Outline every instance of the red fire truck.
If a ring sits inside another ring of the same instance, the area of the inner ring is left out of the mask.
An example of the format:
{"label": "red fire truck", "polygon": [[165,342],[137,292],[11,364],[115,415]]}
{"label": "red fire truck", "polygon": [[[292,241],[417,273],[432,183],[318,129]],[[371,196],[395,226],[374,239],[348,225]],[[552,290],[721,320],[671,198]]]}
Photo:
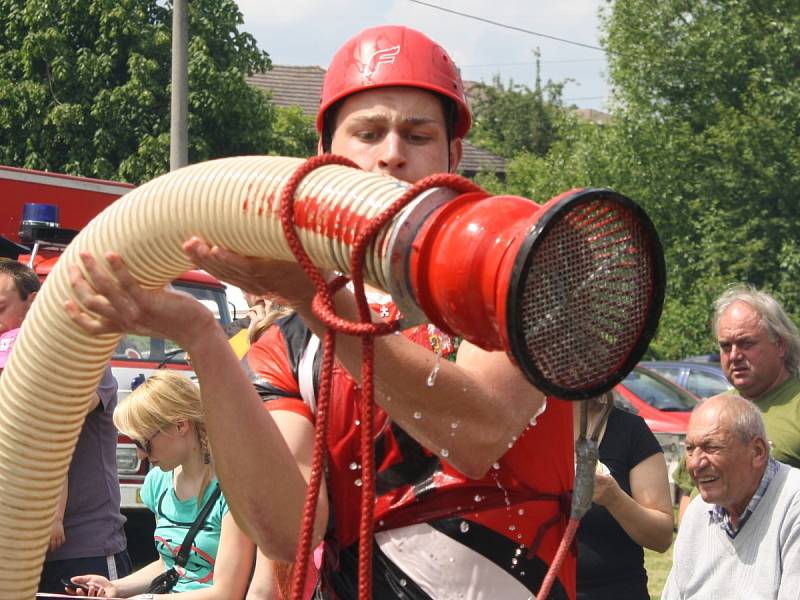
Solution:
{"label": "red fire truck", "polygon": [[[80,229],[112,202],[134,187],[128,184],[10,167],[0,166],[0,257],[18,260],[32,266],[42,279],[46,278],[64,248]],[[125,399],[134,385],[156,369],[174,369],[189,377],[193,375],[184,352],[173,341],[159,338],[129,335],[122,338],[111,359],[112,369],[119,385],[119,400]],[[151,521],[138,493],[149,466],[146,460],[140,461],[130,439],[120,434],[117,449],[117,466],[120,480],[122,509],[130,521],[140,522],[144,516]],[[225,326],[231,321],[225,285],[202,271],[188,271],[172,283],[175,287],[191,294],[210,308]],[[146,542],[152,547],[152,538]]]}

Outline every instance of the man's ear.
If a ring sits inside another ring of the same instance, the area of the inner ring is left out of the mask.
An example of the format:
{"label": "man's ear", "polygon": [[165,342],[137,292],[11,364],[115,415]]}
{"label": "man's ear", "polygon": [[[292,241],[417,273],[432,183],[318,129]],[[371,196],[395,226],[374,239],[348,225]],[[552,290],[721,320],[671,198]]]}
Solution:
{"label": "man's ear", "polygon": [[455,173],[463,156],[463,144],[461,138],[454,138],[449,145],[449,170],[451,173]]}
{"label": "man's ear", "polygon": [[752,442],[751,449],[754,466],[759,467],[767,463],[770,453],[768,442],[762,438],[756,437]]}

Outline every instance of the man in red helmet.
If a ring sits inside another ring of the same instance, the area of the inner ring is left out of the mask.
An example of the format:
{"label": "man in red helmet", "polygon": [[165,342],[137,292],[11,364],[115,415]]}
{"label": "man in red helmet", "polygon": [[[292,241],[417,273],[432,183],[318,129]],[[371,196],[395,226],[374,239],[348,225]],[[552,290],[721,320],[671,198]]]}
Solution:
{"label": "man in red helmet", "polygon": [[[376,417],[376,492],[372,595],[376,598],[528,598],[537,593],[566,526],[566,499],[572,484],[572,408],[568,403],[543,397],[502,352],[488,352],[463,341],[454,362],[437,359],[453,351],[452,340],[432,326],[422,326],[400,336],[386,336],[375,341]],[[244,363],[261,394],[259,398],[225,346],[227,340],[195,306],[168,291],[144,292],[134,285],[118,259],[110,257],[121,285],[106,281],[91,259],[85,259],[87,270],[105,298],[98,298],[75,270],[76,293],[83,304],[103,316],[98,320],[71,307],[74,318],[92,332],[134,327],[162,332],[189,350],[203,390],[207,424],[219,476],[236,518],[267,557],[293,561],[313,444],[314,397],[320,358],[312,334],[323,335],[324,327],[311,310],[313,286],[295,263],[241,257],[193,238],[184,247],[197,265],[257,295],[279,295],[297,313],[276,322],[251,349]],[[461,157],[461,139],[469,129],[471,119],[458,70],[442,47],[410,28],[390,26],[367,29],[346,43],[335,55],[325,80],[317,126],[321,135],[320,150],[346,156],[366,170],[412,182],[430,174],[455,170]],[[362,361],[360,338],[339,335],[330,402],[326,478],[316,517],[315,541],[326,538],[322,590],[325,598],[349,599],[357,596],[357,556],[361,457],[358,445],[360,388],[356,379]],[[568,556],[549,598],[574,598],[574,560]],[[353,294],[345,288],[335,296],[339,316],[357,321]],[[387,296],[372,294],[369,299],[379,318],[390,318],[397,312]]]}

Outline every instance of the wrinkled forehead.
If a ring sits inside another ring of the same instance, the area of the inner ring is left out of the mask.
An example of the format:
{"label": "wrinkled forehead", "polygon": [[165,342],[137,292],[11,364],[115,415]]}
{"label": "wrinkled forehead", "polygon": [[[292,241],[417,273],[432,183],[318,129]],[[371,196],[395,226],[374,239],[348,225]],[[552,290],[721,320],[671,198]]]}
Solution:
{"label": "wrinkled forehead", "polygon": [[692,439],[725,439],[730,431],[730,418],[723,404],[723,400],[713,399],[709,399],[695,408],[690,417],[687,432],[687,444]]}
{"label": "wrinkled forehead", "polygon": [[425,121],[432,121],[441,126],[445,127],[445,115],[443,99],[433,92],[410,87],[397,86],[366,90],[355,93],[343,99],[340,104],[336,107],[333,121],[338,127],[347,116],[357,115],[361,118],[377,118],[391,114],[398,114],[407,119]]}

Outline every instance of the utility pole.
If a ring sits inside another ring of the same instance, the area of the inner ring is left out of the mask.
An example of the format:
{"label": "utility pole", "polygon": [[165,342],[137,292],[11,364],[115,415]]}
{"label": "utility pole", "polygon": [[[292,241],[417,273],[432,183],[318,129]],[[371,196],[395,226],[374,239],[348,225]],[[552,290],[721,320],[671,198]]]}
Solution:
{"label": "utility pole", "polygon": [[188,0],[173,0],[172,51],[171,84],[170,153],[170,170],[175,170],[188,164]]}

